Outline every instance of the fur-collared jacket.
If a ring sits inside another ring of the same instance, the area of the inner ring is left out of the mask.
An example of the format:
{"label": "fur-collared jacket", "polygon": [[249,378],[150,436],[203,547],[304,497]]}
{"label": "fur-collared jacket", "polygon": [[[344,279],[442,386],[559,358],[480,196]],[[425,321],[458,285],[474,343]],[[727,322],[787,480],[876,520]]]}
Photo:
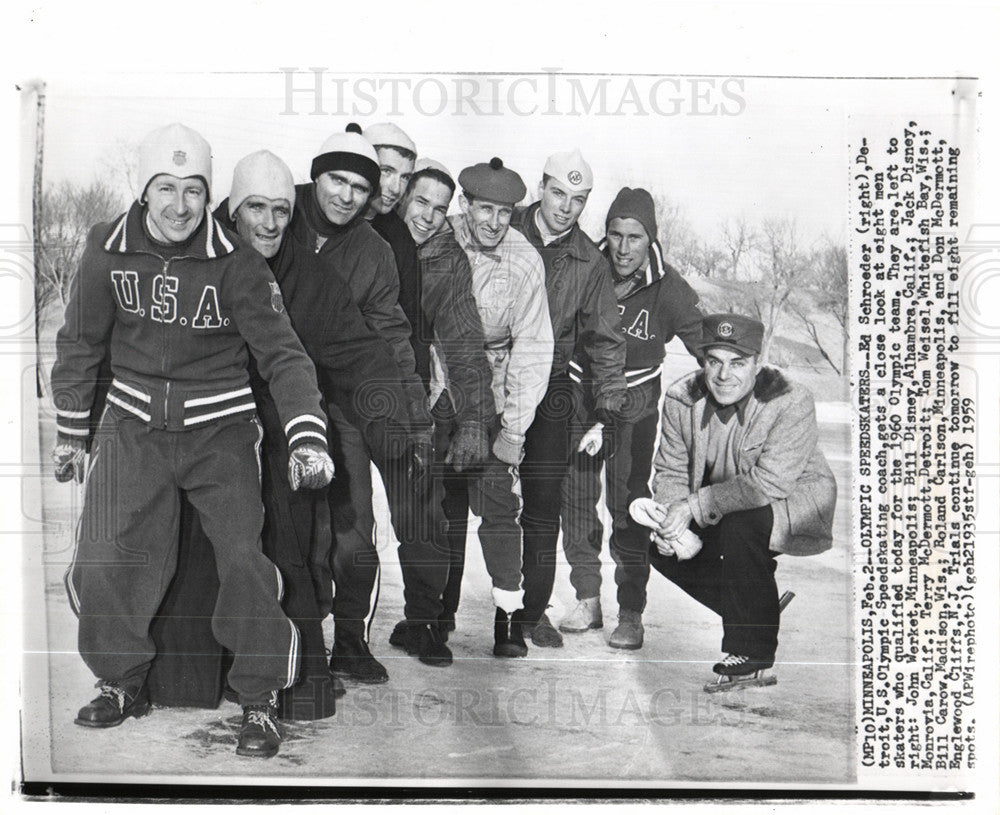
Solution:
{"label": "fur-collared jacket", "polygon": [[708,394],[701,371],[687,375],[670,386],[665,397],[659,446],[654,461],[653,489],[655,501],[663,505],[686,499],[699,526],[715,525],[728,513],[770,505],[774,515],[770,550],[793,555],[809,555],[825,551],[832,546],[832,524],[837,491],[834,477],[818,444],[818,429],[813,398],[807,389],[788,381],[777,369],[765,367],[758,372],[754,390],[742,414],[734,445],[738,477],[703,487],[709,424],[704,420]]}

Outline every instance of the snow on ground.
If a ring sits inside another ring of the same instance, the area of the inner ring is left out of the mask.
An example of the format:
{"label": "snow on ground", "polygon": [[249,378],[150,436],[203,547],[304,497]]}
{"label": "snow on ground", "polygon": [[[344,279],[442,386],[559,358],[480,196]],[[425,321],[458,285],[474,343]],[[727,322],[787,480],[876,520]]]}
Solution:
{"label": "snow on ground", "polygon": [[[849,426],[840,421],[821,425],[821,441],[840,485],[834,549],[815,558],[779,558],[778,585],[798,595],[783,616],[775,687],[709,695],[701,690],[720,654],[721,623],[654,571],[645,615],[646,645],[636,652],[617,651],[606,645],[617,616],[611,556],[604,555],[604,630],[568,636],[564,649],[531,649],[526,660],[499,660],[492,657],[492,607],[488,579],[474,532],[470,534],[463,602],[451,641],[456,663],[448,668],[428,667],[388,645],[387,637],[402,613],[402,585],[394,546],[383,531],[379,546],[383,561],[380,601],[372,632],[372,650],[387,666],[391,679],[385,686],[350,686],[334,717],[318,723],[286,723],[286,739],[278,756],[268,761],[238,758],[234,751],[241,709],[225,700],[217,710],[157,709],[151,715],[105,731],[74,726],[75,711],[93,697],[93,679],[75,650],[76,625],[60,581],[71,554],[73,520],[79,510],[79,492],[44,478],[47,530],[43,557],[26,571],[27,614],[23,732],[26,780],[165,781],[171,780],[229,782],[245,777],[256,783],[398,783],[402,781],[513,785],[565,778],[576,785],[737,783],[753,785],[849,783],[853,775],[851,577],[849,535]],[[554,621],[574,603],[567,566],[560,552],[551,614]],[[43,427],[43,451],[51,438]]]}

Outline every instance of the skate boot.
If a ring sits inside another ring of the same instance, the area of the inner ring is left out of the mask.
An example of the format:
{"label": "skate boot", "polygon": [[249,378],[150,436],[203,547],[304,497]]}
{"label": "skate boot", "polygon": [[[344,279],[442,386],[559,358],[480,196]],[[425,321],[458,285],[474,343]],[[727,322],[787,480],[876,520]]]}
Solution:
{"label": "skate boot", "polygon": [[526,657],[528,650],[523,636],[521,623],[516,620],[516,614],[510,614],[497,607],[495,616],[494,633],[495,643],[493,651],[494,656],[501,657]]}
{"label": "skate boot", "polygon": [[[270,758],[277,754],[282,738],[279,728],[276,704],[270,702],[243,706],[243,716],[236,751],[237,755],[247,757]],[[277,701],[275,693],[273,701]]]}
{"label": "skate boot", "polygon": [[340,639],[335,639],[333,650],[330,660],[330,669],[333,674],[365,684],[382,684],[388,681],[388,674],[384,666],[372,656],[366,642],[360,637],[347,637]]}
{"label": "skate boot", "polygon": [[446,666],[452,664],[453,659],[452,654],[436,625],[424,624],[403,620],[396,625],[389,639],[391,645],[405,649],[408,654],[418,656],[419,661],[425,664],[437,666]]}
{"label": "skate boot", "polygon": [[579,600],[575,608],[559,623],[558,630],[564,633],[581,633],[591,629],[601,629],[603,625],[600,597],[592,597]]}
{"label": "skate boot", "polygon": [[774,675],[765,673],[775,664],[773,658],[758,658],[742,655],[728,654],[725,658],[713,666],[713,670],[719,677],[716,682],[706,684],[704,690],[709,693],[730,691],[743,687],[763,687],[777,684],[777,679]]}
{"label": "skate boot", "polygon": [[536,647],[547,647],[554,648],[563,647],[563,637],[552,624],[546,613],[543,613],[537,622],[533,623],[526,621],[523,617],[523,610],[519,610],[515,615],[515,619],[520,623],[523,634],[531,636],[532,642]]}
{"label": "skate boot", "polygon": [[639,612],[622,609],[619,612],[619,624],[613,632],[609,641],[609,645],[614,648],[636,650],[642,647],[644,639],[644,630]]}
{"label": "skate boot", "polygon": [[117,726],[130,717],[138,718],[147,715],[151,709],[148,693],[145,683],[138,687],[117,681],[110,680],[97,683],[101,694],[87,705],[80,709],[75,720],[76,725],[94,728],[107,728]]}

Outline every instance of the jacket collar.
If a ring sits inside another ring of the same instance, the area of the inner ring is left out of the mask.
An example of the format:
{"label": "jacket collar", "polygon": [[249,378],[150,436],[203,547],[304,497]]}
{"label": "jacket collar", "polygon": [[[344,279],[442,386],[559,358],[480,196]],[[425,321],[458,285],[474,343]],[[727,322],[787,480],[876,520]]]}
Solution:
{"label": "jacket collar", "polygon": [[536,221],[536,215],[540,207],[540,203],[536,202],[516,213],[516,225],[535,247],[540,250],[543,248],[550,251],[561,250],[575,259],[581,261],[585,261],[589,258],[592,245],[577,222],[567,233],[545,246]]}
{"label": "jacket collar", "polygon": [[[112,225],[104,240],[104,250],[114,254],[122,254],[138,252],[155,252],[155,248],[146,237],[142,221],[145,216],[146,208],[134,201],[129,210],[118,218]],[[206,207],[205,214],[192,240],[186,256],[201,259],[211,259],[228,255],[235,251],[235,247],[212,212]]]}
{"label": "jacket collar", "polygon": [[464,214],[458,213],[450,221],[458,243],[467,253],[474,252],[482,255],[497,263],[503,260],[502,248],[509,235],[505,234],[498,245],[492,249],[488,250],[484,248],[473,238]]}
{"label": "jacket collar", "polygon": [[[670,268],[664,261],[661,247],[655,239],[650,245],[648,256],[649,260],[643,280],[638,288],[644,288],[662,279]],[[608,249],[608,242],[606,237],[598,244],[598,248],[611,264]],[[612,263],[612,272],[614,267]]]}

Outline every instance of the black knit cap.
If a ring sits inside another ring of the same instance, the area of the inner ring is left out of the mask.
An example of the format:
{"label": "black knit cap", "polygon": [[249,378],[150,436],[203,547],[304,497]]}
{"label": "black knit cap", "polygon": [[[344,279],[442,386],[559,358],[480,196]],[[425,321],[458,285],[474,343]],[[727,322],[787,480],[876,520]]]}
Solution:
{"label": "black knit cap", "polygon": [[311,169],[311,178],[314,182],[318,177],[327,172],[339,170],[353,172],[362,176],[376,190],[381,174],[375,149],[361,134],[361,127],[355,123],[349,123],[344,133],[335,133],[324,142],[318,155],[313,159]]}
{"label": "black knit cap", "polygon": [[527,189],[521,177],[514,171],[504,166],[500,158],[494,157],[487,163],[480,163],[462,170],[458,179],[460,185],[467,196],[505,205],[514,205],[521,201],[527,193]]}
{"label": "black knit cap", "polygon": [[649,192],[642,188],[634,188],[624,187],[619,191],[608,212],[606,219],[606,228],[614,218],[629,218],[637,220],[644,228],[650,241],[657,240],[657,226],[654,202]]}

